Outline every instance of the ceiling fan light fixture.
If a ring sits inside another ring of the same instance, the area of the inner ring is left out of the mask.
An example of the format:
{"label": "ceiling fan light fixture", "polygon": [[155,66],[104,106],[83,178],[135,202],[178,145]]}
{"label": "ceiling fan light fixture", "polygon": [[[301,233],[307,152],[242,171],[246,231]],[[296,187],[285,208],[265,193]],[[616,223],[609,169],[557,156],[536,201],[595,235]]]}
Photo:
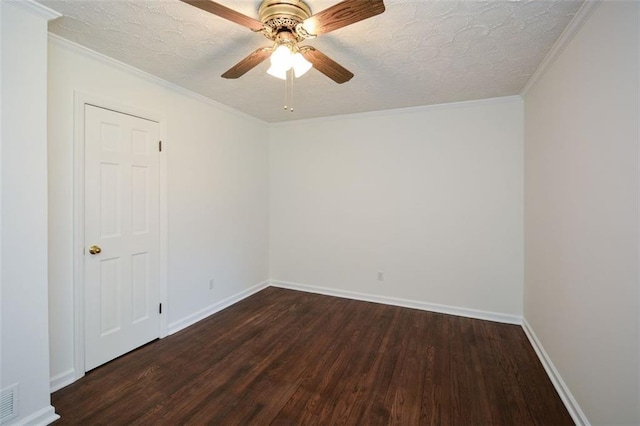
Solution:
{"label": "ceiling fan light fixture", "polygon": [[312,68],[312,64],[304,58],[304,57],[300,52],[296,52],[292,57],[292,61],[295,77],[299,78]]}
{"label": "ceiling fan light fixture", "polygon": [[280,45],[272,52],[270,59],[271,65],[267,72],[269,74],[275,77],[285,80],[287,72],[292,67],[293,63],[293,56],[288,46],[284,45]]}
{"label": "ceiling fan light fixture", "polygon": [[285,45],[279,45],[270,56],[271,65],[281,69],[288,70],[292,67],[293,63],[292,53],[289,47]]}
{"label": "ceiling fan light fixture", "polygon": [[292,67],[296,78],[300,77],[312,68],[312,64],[304,58],[300,52],[293,53],[289,46],[284,44],[278,46],[271,55],[270,59],[271,65],[267,72],[269,74],[277,78],[285,80],[288,72]]}
{"label": "ceiling fan light fixture", "polygon": [[284,80],[286,80],[287,72],[288,70],[271,65],[269,69],[267,71],[268,74],[274,77]]}

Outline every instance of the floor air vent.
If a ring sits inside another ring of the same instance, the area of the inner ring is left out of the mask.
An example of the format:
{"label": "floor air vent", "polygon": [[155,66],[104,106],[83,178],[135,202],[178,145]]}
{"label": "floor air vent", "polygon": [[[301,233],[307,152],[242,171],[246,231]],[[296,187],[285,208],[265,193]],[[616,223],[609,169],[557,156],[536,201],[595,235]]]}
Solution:
{"label": "floor air vent", "polygon": [[3,424],[17,416],[18,384],[13,385],[13,386],[0,390],[0,424]]}

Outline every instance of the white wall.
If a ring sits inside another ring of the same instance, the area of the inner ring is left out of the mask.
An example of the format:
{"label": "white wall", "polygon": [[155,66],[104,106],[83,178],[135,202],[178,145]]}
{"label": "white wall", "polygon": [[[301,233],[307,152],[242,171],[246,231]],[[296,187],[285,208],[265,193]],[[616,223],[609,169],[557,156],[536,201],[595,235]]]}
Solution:
{"label": "white wall", "polygon": [[16,3],[3,1],[0,5],[1,13],[2,52],[1,81],[2,90],[1,179],[2,183],[1,202],[2,256],[1,285],[2,289],[1,312],[0,390],[17,384],[15,396],[18,400],[17,415],[10,423],[46,423],[56,419],[50,400],[48,383],[49,369],[47,286],[47,151],[46,105],[47,83],[47,20],[53,16],[49,11],[29,2]]}
{"label": "white wall", "polygon": [[[508,315],[516,319],[521,315],[523,272],[522,176],[523,172],[523,112],[520,97],[296,122],[271,126],[270,163],[270,270],[272,280],[367,296],[375,296],[388,301],[443,305],[476,314],[480,311]],[[384,281],[377,281],[378,271],[384,272]]]}
{"label": "white wall", "polygon": [[640,2],[602,2],[555,62],[525,96],[525,264],[524,317],[589,422],[595,425],[640,424],[640,419],[638,232],[639,209],[638,124],[640,119],[639,100]]}
{"label": "white wall", "polygon": [[[81,92],[156,113],[165,117],[166,138],[163,145],[163,154],[167,160],[168,236],[168,332],[176,330],[212,312],[221,301],[246,291],[268,279],[268,142],[266,138],[267,124],[213,103],[191,96],[180,90],[53,37],[49,44],[49,190],[51,195],[49,205],[50,297],[51,369],[54,385],[67,383],[74,375],[73,344],[73,190],[74,91]],[[208,290],[211,277],[215,279],[214,291]]]}
{"label": "white wall", "polygon": [[[50,43],[49,133],[49,215],[51,376],[66,376],[73,367],[72,215],[73,189],[73,90],[77,90],[156,112],[166,117],[169,211],[169,322],[178,328],[209,312],[216,303],[247,290],[269,276],[277,283],[396,302],[409,300],[428,307],[458,308],[464,314],[493,313],[516,319],[522,312],[524,278],[524,317],[592,424],[640,423],[639,413],[638,174],[639,3],[605,2],[539,82],[526,95],[524,104],[513,98],[269,125],[195,98],[56,41]],[[6,187],[6,155],[3,141],[2,180]],[[216,278],[216,291],[208,291],[207,280]],[[525,239],[523,243],[523,196],[525,200]],[[384,272],[385,281],[376,280],[378,271]],[[1,225],[6,229],[5,206]],[[526,143],[523,155],[523,119]]]}

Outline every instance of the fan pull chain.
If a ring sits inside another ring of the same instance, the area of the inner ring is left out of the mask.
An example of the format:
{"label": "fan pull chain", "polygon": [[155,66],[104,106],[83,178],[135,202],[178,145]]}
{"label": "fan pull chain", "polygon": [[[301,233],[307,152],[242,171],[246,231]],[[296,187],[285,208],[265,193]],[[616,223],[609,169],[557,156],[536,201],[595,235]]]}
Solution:
{"label": "fan pull chain", "polygon": [[294,112],[293,103],[294,81],[294,70],[292,69],[288,72],[290,72],[290,103],[289,101],[290,108],[290,112]]}
{"label": "fan pull chain", "polygon": [[290,112],[294,112],[293,103],[293,88],[294,74],[292,69],[286,72],[285,86],[284,97],[284,109],[285,111],[289,110]]}
{"label": "fan pull chain", "polygon": [[289,72],[287,71],[285,76],[284,87],[284,103],[283,101],[284,107],[285,112],[288,108],[287,103],[288,105],[288,90],[289,76]]}

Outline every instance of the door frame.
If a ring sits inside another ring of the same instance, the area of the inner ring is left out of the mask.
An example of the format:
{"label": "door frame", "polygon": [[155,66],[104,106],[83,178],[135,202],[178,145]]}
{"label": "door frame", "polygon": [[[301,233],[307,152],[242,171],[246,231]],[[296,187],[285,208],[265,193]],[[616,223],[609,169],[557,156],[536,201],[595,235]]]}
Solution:
{"label": "door frame", "polygon": [[168,251],[167,179],[166,154],[166,117],[160,113],[143,109],[111,99],[82,92],[74,91],[74,125],[73,161],[74,165],[73,176],[73,308],[73,355],[74,381],[79,379],[85,375],[84,294],[84,285],[85,269],[84,265],[85,233],[85,219],[84,215],[85,199],[84,189],[85,185],[85,105],[90,105],[134,116],[159,123],[160,129],[160,139],[162,143],[162,151],[159,157],[159,245],[159,256],[160,302],[163,306],[163,313],[160,317],[160,327],[159,338],[165,338],[168,333],[168,304],[167,300],[168,288],[167,260]]}

